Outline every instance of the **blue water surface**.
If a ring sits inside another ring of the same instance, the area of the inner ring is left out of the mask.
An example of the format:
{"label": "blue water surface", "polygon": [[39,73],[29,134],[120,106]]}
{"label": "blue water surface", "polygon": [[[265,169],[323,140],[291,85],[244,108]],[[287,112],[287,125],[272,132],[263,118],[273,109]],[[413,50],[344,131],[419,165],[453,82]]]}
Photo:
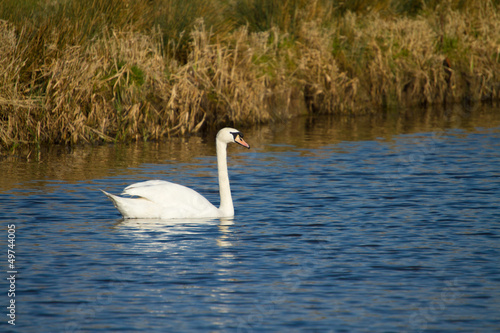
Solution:
{"label": "blue water surface", "polygon": [[[112,204],[98,189],[119,193],[127,184],[146,179],[166,179],[193,187],[214,203],[218,202],[215,157],[204,155],[189,162],[145,163],[126,173],[103,178],[70,181],[32,179],[0,194],[2,224],[16,224],[16,326],[8,325],[6,284],[0,302],[3,310],[2,331],[31,332],[412,332],[500,332],[500,126],[400,134],[387,138],[326,143],[313,149],[287,142],[265,143],[249,151],[234,149],[230,152],[230,173],[236,217],[228,220],[186,221],[122,220]],[[7,230],[5,226],[0,244],[7,253]],[[244,136],[251,145],[253,138]]]}

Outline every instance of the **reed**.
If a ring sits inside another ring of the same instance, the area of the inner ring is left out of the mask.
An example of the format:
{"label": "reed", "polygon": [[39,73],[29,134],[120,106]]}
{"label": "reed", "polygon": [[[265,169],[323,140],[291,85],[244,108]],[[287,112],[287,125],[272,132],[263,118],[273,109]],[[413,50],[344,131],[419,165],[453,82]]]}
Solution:
{"label": "reed", "polygon": [[340,113],[359,114],[403,106],[499,99],[500,66],[498,1],[356,1],[350,2],[318,0],[268,1],[253,0],[225,1],[181,1],[165,0],[154,2],[112,0],[54,1],[26,1],[15,7],[13,0],[0,3],[0,145],[4,151],[25,144],[63,143],[70,144],[110,141],[157,140],[174,135],[185,135],[225,125],[242,126],[285,119],[306,113]]}

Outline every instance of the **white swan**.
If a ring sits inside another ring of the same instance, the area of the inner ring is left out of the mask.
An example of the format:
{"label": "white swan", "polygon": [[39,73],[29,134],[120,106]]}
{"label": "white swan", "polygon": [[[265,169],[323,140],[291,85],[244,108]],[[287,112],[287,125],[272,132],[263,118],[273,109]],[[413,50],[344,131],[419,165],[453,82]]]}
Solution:
{"label": "white swan", "polygon": [[222,128],[216,136],[216,147],[220,198],[220,207],[218,208],[213,205],[205,198],[197,192],[184,186],[161,180],[153,180],[133,184],[125,188],[122,194],[133,196],[132,198],[118,196],[102,191],[106,195],[112,200],[115,206],[125,218],[162,219],[191,218],[205,218],[228,217],[234,216],[234,209],[231,195],[227,165],[227,144],[235,142],[247,148],[251,148],[243,139],[242,133],[233,128]]}

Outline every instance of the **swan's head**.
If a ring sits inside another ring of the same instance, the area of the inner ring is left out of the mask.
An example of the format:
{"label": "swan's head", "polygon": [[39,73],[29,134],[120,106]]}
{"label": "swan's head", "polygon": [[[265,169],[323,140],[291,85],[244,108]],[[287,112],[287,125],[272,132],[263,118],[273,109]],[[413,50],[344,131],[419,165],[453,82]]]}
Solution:
{"label": "swan's head", "polygon": [[243,139],[243,134],[239,131],[233,128],[226,127],[226,128],[221,129],[218,133],[215,140],[220,141],[226,143],[226,144],[231,143],[237,143],[249,149],[250,147]]}

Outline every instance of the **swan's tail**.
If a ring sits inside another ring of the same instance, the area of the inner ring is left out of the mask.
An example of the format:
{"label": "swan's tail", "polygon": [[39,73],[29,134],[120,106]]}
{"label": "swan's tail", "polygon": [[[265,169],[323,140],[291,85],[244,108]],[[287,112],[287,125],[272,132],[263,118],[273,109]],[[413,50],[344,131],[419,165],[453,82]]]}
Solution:
{"label": "swan's tail", "polygon": [[103,193],[114,202],[116,202],[116,199],[118,197],[105,191],[101,189],[99,190]]}
{"label": "swan's tail", "polygon": [[[148,216],[148,212],[155,211],[154,204],[149,201],[142,198],[126,198],[114,195],[107,192],[103,190],[101,190],[107,197],[111,199],[114,205],[117,209],[122,215],[125,219],[136,218],[143,218]],[[156,216],[152,218],[157,218]]]}
{"label": "swan's tail", "polygon": [[122,202],[124,198],[111,194],[101,189],[100,191],[106,195],[112,201],[114,205],[123,216],[123,217],[127,218],[126,213],[122,208],[123,207]]}
{"label": "swan's tail", "polygon": [[105,191],[101,189],[99,190],[106,195],[109,199],[111,199],[115,207],[118,208],[119,199],[120,198],[116,196]]}

